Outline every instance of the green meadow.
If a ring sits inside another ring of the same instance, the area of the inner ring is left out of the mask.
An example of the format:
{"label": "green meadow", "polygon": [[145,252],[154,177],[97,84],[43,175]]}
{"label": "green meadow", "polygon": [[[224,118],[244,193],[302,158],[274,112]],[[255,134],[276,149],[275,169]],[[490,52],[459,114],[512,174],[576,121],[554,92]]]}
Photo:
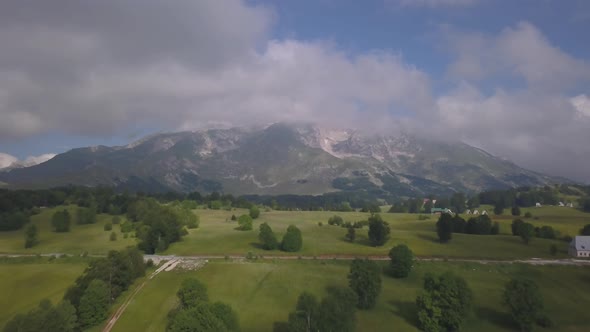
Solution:
{"label": "green meadow", "polygon": [[[91,255],[105,254],[111,250],[119,250],[136,243],[135,239],[130,237],[125,240],[120,230],[119,225],[113,225],[113,229],[117,234],[117,241],[110,241],[109,238],[111,231],[103,231],[104,224],[112,221],[112,216],[104,214],[97,215],[97,221],[95,224],[81,225],[76,224],[76,206],[71,206],[65,207],[61,207],[46,209],[42,209],[40,213],[31,217],[31,222],[37,225],[39,233],[38,234],[39,243],[32,248],[24,249],[24,230],[13,231],[9,232],[0,232],[0,253],[5,254],[15,254],[62,253],[79,255],[85,252]],[[58,233],[52,231],[51,218],[55,212],[67,208],[72,216],[72,222],[70,228],[70,232]],[[121,216],[121,223],[125,220],[125,216]]]}
{"label": "green meadow", "polygon": [[66,290],[85,269],[87,263],[80,261],[74,261],[59,259],[50,262],[44,258],[34,259],[14,262],[15,259],[0,261],[0,328],[16,314],[26,312],[38,306],[39,302],[44,299],[49,299],[55,304],[61,300]]}
{"label": "green meadow", "polygon": [[[232,305],[238,314],[243,331],[272,331],[273,322],[286,320],[289,312],[293,310],[298,296],[303,291],[311,292],[320,297],[325,295],[326,286],[333,285],[347,286],[348,262],[320,261],[288,261],[228,262],[219,260],[211,262],[199,271],[174,271],[161,273],[149,282],[131,303],[114,328],[114,332],[143,331],[164,331],[167,320],[166,315],[176,304],[176,293],[183,279],[194,276],[207,284],[211,301],[222,301]],[[544,331],[587,331],[590,325],[587,319],[587,308],[590,303],[590,268],[578,267],[534,266],[515,264],[486,265],[471,263],[421,262],[407,279],[394,279],[382,274],[383,288],[376,307],[371,310],[357,312],[357,331],[418,331],[416,320],[415,298],[422,287],[422,281],[425,273],[439,273],[451,271],[465,278],[474,294],[473,312],[466,318],[462,331],[496,331],[517,330],[511,325],[508,313],[504,310],[501,300],[504,285],[513,276],[523,276],[535,280],[541,287],[547,311],[556,327]]]}
{"label": "green meadow", "polygon": [[[346,228],[328,225],[327,220],[336,213],[345,220],[353,222],[367,219],[370,214],[357,212],[282,211],[262,212],[259,218],[255,220],[253,231],[239,231],[235,229],[237,224],[231,221],[232,214],[238,216],[248,211],[244,210],[227,211],[223,210],[195,210],[201,221],[200,227],[189,231],[182,241],[171,245],[165,254],[188,255],[208,254],[223,255],[244,255],[248,252],[261,255],[290,255],[280,251],[265,251],[260,249],[258,243],[258,224],[267,222],[280,240],[289,224],[293,224],[301,229],[303,236],[303,249],[299,252],[289,254],[314,256],[329,255],[386,255],[392,246],[402,243],[407,244],[418,256],[433,257],[452,257],[489,259],[546,258],[567,258],[567,242],[557,240],[535,239],[525,246],[520,238],[511,235],[510,225],[514,217],[507,215],[490,217],[501,224],[501,234],[496,236],[487,236],[460,234],[454,234],[451,242],[447,244],[440,244],[435,231],[436,215],[426,220],[418,220],[417,214],[382,213],[383,220],[389,222],[391,229],[391,237],[388,243],[382,247],[376,248],[369,245],[367,234],[368,228],[358,229],[355,242],[351,243],[345,240]],[[546,207],[531,211],[537,219],[531,218],[526,220],[537,226],[550,225],[563,234],[575,235],[584,224],[590,223],[590,215],[570,208]],[[549,248],[552,244],[557,245],[560,251],[555,257],[550,254]]]}

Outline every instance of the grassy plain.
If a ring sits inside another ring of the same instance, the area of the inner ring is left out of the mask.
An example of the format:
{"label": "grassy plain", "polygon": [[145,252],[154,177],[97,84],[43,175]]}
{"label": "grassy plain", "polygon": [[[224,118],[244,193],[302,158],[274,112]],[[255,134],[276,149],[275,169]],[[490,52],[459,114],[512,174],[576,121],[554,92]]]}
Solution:
{"label": "grassy plain", "polygon": [[86,262],[57,259],[50,263],[47,259],[42,258],[38,259],[28,259],[23,262],[14,262],[15,259],[0,262],[0,328],[17,313],[24,313],[36,307],[42,299],[49,299],[55,304],[61,300],[65,291],[83,271],[86,266]]}
{"label": "grassy plain", "polygon": [[[357,212],[281,211],[262,212],[260,216],[254,223],[254,231],[239,231],[234,228],[238,225],[230,220],[232,214],[239,215],[248,212],[244,210],[229,211],[219,210],[194,210],[200,216],[201,224],[198,229],[190,230],[188,235],[180,242],[173,244],[165,253],[181,255],[214,254],[245,254],[250,251],[256,254],[267,255],[289,255],[280,251],[265,251],[258,248],[258,224],[267,222],[280,240],[289,224],[293,224],[300,228],[303,235],[303,249],[299,252],[291,255],[306,255],[317,256],[334,254],[349,255],[386,255],[391,247],[405,242],[418,256],[505,259],[544,257],[562,258],[566,257],[568,243],[556,240],[535,239],[528,245],[524,245],[520,238],[511,235],[510,225],[514,217],[508,215],[492,216],[493,220],[501,223],[501,236],[484,236],[460,234],[453,234],[453,240],[448,244],[439,244],[435,230],[436,217],[426,220],[418,220],[418,214],[381,213],[383,219],[389,222],[391,229],[391,238],[387,244],[378,248],[371,247],[368,242],[367,227],[357,230],[357,240],[353,243],[347,242],[344,237],[346,230],[340,227],[327,225],[328,218],[336,214],[351,222],[368,219],[369,214]],[[538,220],[532,218],[526,220],[538,226],[547,225],[552,226],[563,234],[575,235],[583,225],[590,222],[590,215],[570,208],[545,207],[531,211]],[[551,256],[548,250],[551,244],[556,244],[561,251],[557,256]],[[324,226],[319,226],[317,222],[322,222]]]}
{"label": "grassy plain", "polygon": [[[113,231],[117,232],[117,241],[110,241],[109,238],[111,231],[103,231],[104,223],[111,222],[112,216],[104,214],[97,215],[97,221],[95,224],[81,225],[76,224],[76,206],[70,206],[47,209],[42,209],[40,214],[32,216],[31,222],[37,225],[39,232],[38,237],[39,243],[31,249],[24,249],[24,229],[8,232],[0,232],[0,253],[8,254],[17,253],[23,254],[54,253],[80,254],[86,251],[90,254],[105,254],[111,250],[119,250],[136,244],[135,238],[130,238],[124,239],[120,229],[119,225],[113,225]],[[54,212],[66,208],[67,208],[72,216],[72,220],[70,232],[58,233],[52,231],[51,220]],[[125,220],[125,216],[121,216],[121,223]]]}
{"label": "grassy plain", "polygon": [[[329,285],[347,286],[348,262],[295,261],[232,262],[212,261],[199,271],[185,272],[181,271],[163,272],[149,282],[133,301],[117,323],[113,331],[163,331],[166,325],[166,313],[176,305],[176,292],[182,280],[189,277],[199,278],[208,285],[210,300],[229,303],[239,313],[242,331],[271,331],[273,322],[287,319],[288,313],[293,310],[298,295],[305,290],[321,297],[325,295],[325,287]],[[590,268],[584,267],[531,266],[516,264],[486,265],[467,263],[422,262],[418,264],[408,279],[394,279],[383,275],[383,289],[375,309],[358,312],[357,331],[417,331],[416,320],[415,298],[421,288],[424,274],[428,272],[441,273],[449,270],[466,279],[474,294],[473,312],[467,318],[462,330],[487,332],[515,330],[510,323],[510,319],[501,302],[503,287],[512,276],[524,276],[535,280],[541,287],[548,313],[555,323],[555,327],[544,331],[588,331],[587,308],[590,304]]]}

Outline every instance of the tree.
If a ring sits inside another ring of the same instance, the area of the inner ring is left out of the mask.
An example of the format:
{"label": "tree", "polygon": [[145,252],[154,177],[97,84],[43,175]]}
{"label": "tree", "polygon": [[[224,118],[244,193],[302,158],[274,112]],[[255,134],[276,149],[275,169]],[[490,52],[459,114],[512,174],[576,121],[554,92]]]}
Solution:
{"label": "tree", "polygon": [[590,224],[586,224],[581,230],[580,228],[580,235],[586,236],[590,236]]}
{"label": "tree", "polygon": [[70,230],[71,219],[70,214],[65,208],[64,210],[55,212],[52,217],[52,226],[54,231],[57,232],[69,232]]}
{"label": "tree", "polygon": [[490,234],[493,235],[498,235],[500,232],[500,226],[499,222],[494,222],[490,231]]}
{"label": "tree", "polygon": [[362,260],[360,259],[354,259],[351,264],[350,271],[348,275],[349,283],[350,288],[356,293],[358,298],[357,307],[361,309],[370,309],[374,307],[378,296],[381,290],[381,285],[380,268],[376,263],[367,259]]}
{"label": "tree", "polygon": [[521,215],[521,211],[519,207],[520,206],[514,205],[516,206],[513,206],[511,210],[511,214],[514,216],[519,216]]}
{"label": "tree", "polygon": [[252,230],[253,226],[252,227],[253,222],[251,217],[249,215],[243,214],[245,215],[241,215],[238,219],[238,229],[241,230],[245,231],[246,230]]}
{"label": "tree", "polygon": [[356,293],[349,288],[337,287],[328,288],[328,296],[323,299],[320,305],[319,312],[319,318],[317,331],[327,331],[350,332],[354,332],[356,325],[356,307],[358,300]]}
{"label": "tree", "polygon": [[34,224],[30,224],[26,227],[25,232],[25,248],[30,248],[34,246],[38,243],[38,230],[36,225]]}
{"label": "tree", "polygon": [[501,202],[497,202],[499,203],[496,203],[493,210],[495,215],[501,215],[503,213],[504,209],[504,204]]}
{"label": "tree", "polygon": [[527,211],[524,215],[524,218],[532,218],[532,213]]}
{"label": "tree", "polygon": [[96,279],[91,281],[80,300],[80,304],[78,310],[80,326],[87,328],[98,324],[107,318],[108,311],[110,300],[110,292],[108,286],[103,280]]}
{"label": "tree", "polygon": [[270,226],[265,222],[266,223],[262,223],[259,227],[259,240],[262,244],[262,248],[266,250],[273,250],[277,248],[278,247],[278,243],[277,239]]}
{"label": "tree", "polygon": [[314,295],[304,291],[299,295],[295,312],[289,314],[289,319],[287,325],[288,331],[304,331],[309,332],[318,330],[319,310],[319,304],[317,299]]}
{"label": "tree", "polygon": [[111,231],[112,229],[112,223],[108,222],[106,223],[105,223],[103,228],[105,232],[106,231]]}
{"label": "tree", "polygon": [[111,241],[115,241],[117,240],[117,236],[116,232],[112,231],[109,237],[110,242]]}
{"label": "tree", "polygon": [[73,332],[76,327],[76,310],[69,302],[65,301],[61,302],[54,307],[49,300],[45,299],[40,302],[38,306],[25,314],[18,314],[8,321],[3,330],[5,332],[31,332],[35,331],[54,332]]}
{"label": "tree", "polygon": [[437,231],[438,236],[441,243],[446,243],[450,241],[452,237],[453,227],[453,218],[450,214],[442,213],[436,225]]}
{"label": "tree", "polygon": [[404,244],[400,244],[392,248],[389,253],[390,263],[390,271],[392,276],[396,278],[406,278],[411,271],[414,261],[414,254],[408,246]]}
{"label": "tree", "polygon": [[390,230],[388,222],[384,222],[379,214],[373,214],[369,219],[369,228],[368,235],[370,243],[374,246],[382,246],[389,240]]}
{"label": "tree", "polygon": [[301,232],[295,225],[290,225],[287,229],[287,231],[283,237],[281,245],[281,250],[289,252],[294,252],[299,251],[302,247],[302,237]]}
{"label": "tree", "polygon": [[514,219],[511,225],[511,230],[513,235],[516,236],[520,236],[521,229],[523,224],[524,224],[524,221],[520,219]]}
{"label": "tree", "polygon": [[558,253],[558,249],[556,245],[554,244],[553,243],[550,247],[550,254],[552,255],[556,255]]}
{"label": "tree", "polygon": [[249,214],[252,219],[256,219],[258,218],[260,214],[260,210],[259,209],[256,205],[252,205],[249,210]]}
{"label": "tree", "polygon": [[237,216],[236,218],[235,214],[232,214],[231,218],[230,219],[230,220],[235,221],[237,220]]}
{"label": "tree", "polygon": [[467,222],[462,218],[461,218],[459,214],[456,214],[452,219],[452,232],[455,233],[464,233],[466,232],[466,228]]}
{"label": "tree", "polygon": [[77,223],[80,224],[92,224],[96,222],[96,206],[94,205],[89,206],[91,207],[81,207],[77,209]]}
{"label": "tree", "polygon": [[503,297],[503,303],[508,309],[513,320],[520,327],[521,331],[527,332],[532,330],[534,325],[537,320],[543,317],[543,299],[538,286],[533,281],[520,278],[516,278],[511,280],[506,284]]}
{"label": "tree", "polygon": [[448,272],[437,277],[429,274],[425,277],[424,286],[424,291],[417,297],[416,302],[418,309],[418,316],[419,326],[422,330],[430,332],[447,331],[455,331],[459,330],[461,324],[470,309],[472,297],[472,293],[464,279]]}
{"label": "tree", "polygon": [[206,286],[196,278],[188,278],[183,281],[180,288],[177,292],[177,296],[179,299],[181,308],[186,309],[194,307],[200,302],[206,302],[209,300]]}
{"label": "tree", "polygon": [[239,321],[237,313],[233,309],[230,305],[220,302],[216,302],[210,305],[210,310],[215,317],[221,321],[228,331],[239,331]]}
{"label": "tree", "polygon": [[519,234],[524,243],[528,245],[530,241],[534,236],[535,234],[535,230],[533,225],[529,223],[523,223],[523,224],[520,228]]}
{"label": "tree", "polygon": [[550,226],[543,226],[537,229],[536,230],[536,236],[540,238],[551,239],[555,239],[557,238],[557,234],[555,230]]}
{"label": "tree", "polygon": [[222,320],[215,316],[209,303],[201,302],[194,306],[178,312],[173,316],[166,331],[171,332],[206,331],[217,331],[224,332],[229,331]]}
{"label": "tree", "polygon": [[345,236],[346,239],[350,242],[354,242],[354,241],[356,237],[356,231],[354,227],[349,226],[348,228],[347,226],[347,233]]}

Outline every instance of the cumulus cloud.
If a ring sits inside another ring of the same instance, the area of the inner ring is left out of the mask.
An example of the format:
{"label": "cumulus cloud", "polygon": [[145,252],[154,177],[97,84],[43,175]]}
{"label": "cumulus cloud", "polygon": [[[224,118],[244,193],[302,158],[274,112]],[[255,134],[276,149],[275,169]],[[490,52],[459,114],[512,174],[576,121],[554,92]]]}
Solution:
{"label": "cumulus cloud", "polygon": [[51,159],[57,155],[55,154],[44,154],[37,156],[29,156],[22,161],[20,161],[15,157],[11,155],[4,153],[0,153],[0,169],[10,167],[10,166],[25,167],[33,166],[47,161]]}

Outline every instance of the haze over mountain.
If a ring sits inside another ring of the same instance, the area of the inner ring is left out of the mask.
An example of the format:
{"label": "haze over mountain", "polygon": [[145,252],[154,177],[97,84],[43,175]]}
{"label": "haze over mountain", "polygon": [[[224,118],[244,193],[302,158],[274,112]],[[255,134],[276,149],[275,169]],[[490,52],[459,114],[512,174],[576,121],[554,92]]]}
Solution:
{"label": "haze over mountain", "polygon": [[366,191],[388,196],[418,196],[433,193],[447,193],[455,191],[472,191],[528,185],[540,185],[568,180],[547,176],[521,168],[509,161],[498,158],[482,150],[460,142],[442,142],[401,133],[396,135],[366,134],[351,129],[330,129],[316,125],[276,123],[264,128],[254,129],[238,128],[205,130],[155,134],[126,145],[113,147],[101,146],[73,149],[37,166],[11,170],[0,175],[0,181],[15,187],[45,187],[71,184],[92,186],[105,185],[134,190],[220,191],[236,194],[319,194],[334,191]]}

